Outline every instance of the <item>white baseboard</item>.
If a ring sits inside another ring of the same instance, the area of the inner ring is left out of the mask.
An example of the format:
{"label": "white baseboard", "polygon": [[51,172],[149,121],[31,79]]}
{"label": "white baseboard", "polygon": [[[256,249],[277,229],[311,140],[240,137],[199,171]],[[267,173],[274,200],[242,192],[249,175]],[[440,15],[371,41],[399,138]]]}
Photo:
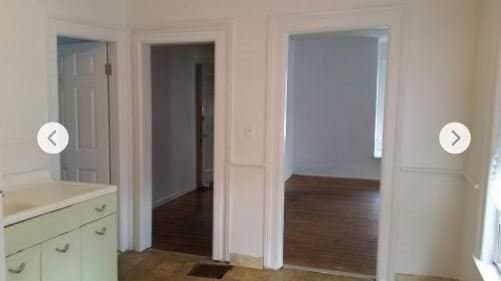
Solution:
{"label": "white baseboard", "polygon": [[153,202],[153,208],[156,208],[161,206],[184,195],[193,191],[197,189],[196,188],[192,188],[192,189],[183,190],[170,194],[167,195],[161,198],[154,201]]}
{"label": "white baseboard", "polygon": [[380,180],[380,175],[367,175],[369,174],[361,175],[349,174],[339,173],[327,171],[322,171],[309,169],[305,169],[297,168],[291,174],[298,175],[312,176],[325,177],[340,178],[359,179],[376,180]]}
{"label": "white baseboard", "polygon": [[316,268],[299,266],[284,264],[284,268],[289,269],[304,271],[320,273],[325,274],[338,276],[352,278],[368,280],[375,280],[377,276],[371,275],[367,275],[363,274],[346,272],[333,270],[324,269],[320,269]]}

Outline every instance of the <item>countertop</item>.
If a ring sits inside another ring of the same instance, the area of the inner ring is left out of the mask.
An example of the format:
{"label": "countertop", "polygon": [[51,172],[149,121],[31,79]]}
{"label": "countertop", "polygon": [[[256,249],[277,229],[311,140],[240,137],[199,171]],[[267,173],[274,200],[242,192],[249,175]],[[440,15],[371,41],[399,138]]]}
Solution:
{"label": "countertop", "polygon": [[14,190],[5,192],[4,203],[4,226],[7,226],[60,209],[109,194],[117,191],[117,187],[112,185],[91,184],[83,183],[56,181],[51,182],[29,185],[25,185],[18,187]]}

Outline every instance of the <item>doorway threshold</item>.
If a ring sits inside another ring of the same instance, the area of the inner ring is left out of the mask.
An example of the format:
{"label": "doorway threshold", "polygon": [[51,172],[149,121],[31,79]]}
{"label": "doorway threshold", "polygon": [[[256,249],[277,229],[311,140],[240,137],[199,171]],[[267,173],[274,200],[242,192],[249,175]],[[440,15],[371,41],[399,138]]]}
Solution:
{"label": "doorway threshold", "polygon": [[356,278],[368,280],[376,280],[376,276],[374,275],[368,275],[356,273],[346,272],[333,270],[308,267],[294,265],[284,264],[284,269],[291,269],[295,270],[312,272],[325,274],[339,276],[343,277]]}

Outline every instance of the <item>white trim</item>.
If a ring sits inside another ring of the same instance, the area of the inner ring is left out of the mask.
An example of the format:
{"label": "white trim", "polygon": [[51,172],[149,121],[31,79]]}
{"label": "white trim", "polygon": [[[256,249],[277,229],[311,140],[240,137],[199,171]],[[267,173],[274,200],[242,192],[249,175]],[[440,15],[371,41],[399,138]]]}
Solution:
{"label": "white trim", "polygon": [[431,174],[448,175],[452,175],[464,177],[465,176],[463,171],[458,169],[435,168],[433,167],[411,166],[406,166],[400,165],[400,170],[401,172],[410,173],[418,173]]}
{"label": "white trim", "polygon": [[196,190],[196,188],[193,188],[189,189],[183,190],[166,195],[159,199],[153,201],[153,207],[154,209],[159,207],[182,196]]}
{"label": "white trim", "polygon": [[[52,18],[49,20],[48,43],[48,70],[49,120],[59,120],[57,60],[57,37],[62,36],[101,41],[111,42],[114,46],[116,54],[116,63],[114,67],[113,83],[115,83],[116,99],[109,101],[114,103],[117,123],[112,128],[116,131],[118,147],[116,155],[117,159],[112,159],[117,165],[114,184],[118,185],[119,201],[119,227],[120,239],[119,246],[120,250],[127,250],[132,248],[132,211],[131,204],[132,200],[131,193],[132,174],[131,165],[132,148],[131,125],[132,121],[131,116],[130,76],[129,35],[127,30],[117,27],[109,27],[91,23],[76,22]],[[55,180],[60,178],[59,157],[52,158],[51,165],[52,176]]]}
{"label": "white trim", "polygon": [[351,278],[362,279],[371,280],[369,281],[375,280],[376,276],[372,275],[368,275],[355,273],[345,272],[333,270],[321,269],[300,266],[290,265],[285,264],[283,268],[303,271],[312,272],[325,274]]}
{"label": "white trim", "polygon": [[383,154],[384,109],[384,105],[386,93],[386,85],[388,54],[388,36],[386,35],[378,37],[377,64],[377,90],[375,106],[374,131],[374,151],[373,155],[375,159],[381,159]]}
{"label": "white trim", "polygon": [[227,188],[227,156],[229,152],[228,130],[229,118],[228,106],[230,97],[230,75],[231,41],[230,34],[231,22],[223,20],[221,21],[205,21],[176,23],[161,27],[135,27],[133,33],[134,62],[135,92],[134,112],[135,128],[134,136],[135,158],[135,184],[136,188],[135,205],[135,223],[134,227],[135,235],[134,248],[140,251],[151,247],[152,211],[151,139],[151,107],[151,90],[149,49],[152,44],[167,44],[215,42],[215,121],[214,198],[213,235],[213,259],[229,261],[229,216],[228,212],[229,192]]}
{"label": "white trim", "polygon": [[268,75],[269,79],[268,88],[268,114],[267,143],[268,167],[266,175],[265,210],[264,243],[264,264],[266,268],[279,269],[283,264],[284,202],[283,164],[284,148],[284,123],[286,78],[288,51],[288,39],[291,34],[325,32],[382,27],[388,28],[390,33],[390,43],[387,94],[385,108],[384,137],[384,144],[381,181],[381,201],[377,272],[377,279],[381,281],[393,281],[393,271],[391,257],[392,224],[394,192],[393,188],[394,172],[396,166],[397,129],[400,62],[401,58],[401,34],[404,6],[389,6],[391,7],[335,11],[321,13],[289,15],[272,17],[269,26]]}
{"label": "white trim", "polygon": [[483,281],[501,281],[501,274],[493,264],[481,261],[475,257],[473,257],[473,260],[475,264],[477,269],[479,272],[481,276]]}

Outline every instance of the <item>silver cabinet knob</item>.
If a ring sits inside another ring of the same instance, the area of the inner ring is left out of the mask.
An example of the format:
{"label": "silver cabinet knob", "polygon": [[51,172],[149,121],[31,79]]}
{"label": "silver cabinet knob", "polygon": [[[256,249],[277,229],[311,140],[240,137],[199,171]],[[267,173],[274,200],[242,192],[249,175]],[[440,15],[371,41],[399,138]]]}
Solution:
{"label": "silver cabinet knob", "polygon": [[26,263],[24,262],[22,263],[21,263],[19,267],[16,269],[8,269],[9,273],[16,274],[21,274],[24,270],[26,267]]}
{"label": "silver cabinet knob", "polygon": [[56,248],[56,251],[60,253],[65,253],[69,250],[70,246],[69,242],[68,244],[67,242],[64,247],[65,248]]}
{"label": "silver cabinet knob", "polygon": [[108,228],[104,227],[99,231],[96,231],[96,234],[102,236],[106,234],[107,229]]}
{"label": "silver cabinet knob", "polygon": [[106,208],[106,204],[104,204],[100,207],[98,208],[95,208],[95,211],[100,212],[104,212]]}

